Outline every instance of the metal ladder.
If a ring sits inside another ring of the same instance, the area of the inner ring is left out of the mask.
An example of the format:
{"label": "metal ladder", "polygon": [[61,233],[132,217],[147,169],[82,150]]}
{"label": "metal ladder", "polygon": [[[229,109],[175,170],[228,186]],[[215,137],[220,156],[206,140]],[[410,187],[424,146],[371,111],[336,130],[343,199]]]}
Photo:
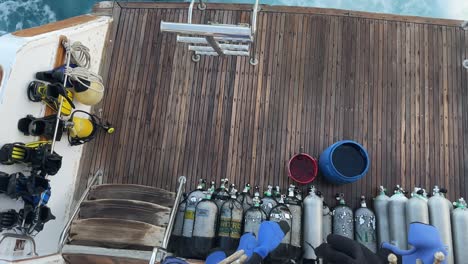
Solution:
{"label": "metal ladder", "polygon": [[[251,17],[251,25],[239,24],[241,25],[217,24],[196,24],[192,23],[193,6],[196,0],[192,0],[189,7],[188,14],[188,19],[187,23],[178,23],[161,21],[160,28],[161,32],[170,32],[177,33],[177,42],[190,44],[188,49],[194,52],[192,56],[192,61],[197,62],[201,59],[201,55],[210,56],[250,56],[249,64],[254,65],[259,64],[256,55],[255,39],[256,33],[257,16],[259,9],[258,0],[255,0]],[[206,5],[203,0],[199,0],[198,10],[206,10]]]}

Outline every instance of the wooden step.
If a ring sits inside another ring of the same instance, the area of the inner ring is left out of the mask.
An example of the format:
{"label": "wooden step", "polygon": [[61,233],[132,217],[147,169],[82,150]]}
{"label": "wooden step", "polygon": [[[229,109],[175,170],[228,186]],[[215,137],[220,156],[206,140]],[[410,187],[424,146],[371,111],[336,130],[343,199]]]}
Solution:
{"label": "wooden step", "polygon": [[[76,245],[65,245],[62,251],[62,255],[67,262],[71,264],[97,264],[95,263],[104,264],[148,264],[152,253],[151,251],[132,250],[124,249],[112,249],[99,247],[95,247]],[[201,260],[185,260],[191,264],[201,264],[205,262]]]}
{"label": "wooden step", "polygon": [[171,209],[157,204],[140,201],[130,200],[108,199],[101,199],[99,200],[93,200],[85,201],[81,204],[79,216],[80,219],[99,218],[109,218],[138,221],[157,226],[166,226],[168,222]]}
{"label": "wooden step", "polygon": [[90,191],[88,198],[89,200],[106,199],[116,199],[131,200],[142,201],[157,204],[162,206],[171,207],[173,206],[175,199],[175,193],[162,189],[148,186],[128,184],[105,184],[101,185],[93,186]]}
{"label": "wooden step", "polygon": [[94,246],[99,246],[113,248],[148,249],[161,244],[164,234],[165,229],[161,227],[152,225],[142,222],[130,220],[126,220],[106,218],[92,218],[90,219],[81,219],[73,221],[71,226],[69,238],[70,238],[70,244]]}

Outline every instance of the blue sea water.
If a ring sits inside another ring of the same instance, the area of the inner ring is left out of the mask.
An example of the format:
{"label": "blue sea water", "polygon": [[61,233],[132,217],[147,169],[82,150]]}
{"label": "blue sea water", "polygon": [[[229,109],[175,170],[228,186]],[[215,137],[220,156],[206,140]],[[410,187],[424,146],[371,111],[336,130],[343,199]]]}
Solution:
{"label": "blue sea water", "polygon": [[[384,13],[442,18],[468,20],[468,0],[260,0],[261,4],[282,5],[320,7]],[[0,0],[0,35],[11,32],[52,22],[79,15],[89,13],[94,3],[100,0]],[[253,3],[255,0],[211,0],[207,2],[222,2]]]}

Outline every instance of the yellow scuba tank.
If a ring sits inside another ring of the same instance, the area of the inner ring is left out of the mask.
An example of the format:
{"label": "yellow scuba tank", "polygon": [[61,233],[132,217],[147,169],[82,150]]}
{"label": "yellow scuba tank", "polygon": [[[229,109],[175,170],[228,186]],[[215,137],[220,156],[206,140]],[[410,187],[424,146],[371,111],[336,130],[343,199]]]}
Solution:
{"label": "yellow scuba tank", "polygon": [[[116,130],[108,123],[104,124],[99,117],[93,114],[80,110],[75,110],[72,114],[68,123],[66,126],[68,129],[68,135],[69,143],[73,146],[83,144],[91,140],[95,137],[98,128],[104,129],[107,133],[111,134]],[[82,114],[82,116],[77,116],[78,113]]]}
{"label": "yellow scuba tank", "polygon": [[77,91],[77,89],[73,89],[73,90],[76,100],[83,104],[93,106],[91,105],[95,105],[98,103],[102,100],[104,93],[104,88],[102,84],[95,82],[90,82],[90,87],[86,89],[83,91]]}

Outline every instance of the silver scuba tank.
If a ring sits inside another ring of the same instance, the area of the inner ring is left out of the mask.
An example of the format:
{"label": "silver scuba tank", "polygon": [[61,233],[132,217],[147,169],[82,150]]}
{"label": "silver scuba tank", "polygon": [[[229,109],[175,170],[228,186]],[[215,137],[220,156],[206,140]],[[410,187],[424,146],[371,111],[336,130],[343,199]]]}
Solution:
{"label": "silver scuba tank", "polygon": [[217,222],[219,214],[219,210],[215,202],[211,200],[211,192],[206,190],[205,194],[205,198],[200,201],[196,206],[194,224],[193,233],[193,237],[191,240],[192,247],[195,253],[198,258],[205,258],[215,246],[216,242],[216,236]]}
{"label": "silver scuba tank", "polygon": [[454,209],[454,207],[452,203],[447,197],[447,189],[443,188],[440,188],[440,191],[439,191],[442,196],[442,197],[446,198],[446,200],[450,209],[450,211],[451,213]]}
{"label": "silver scuba tank", "polygon": [[273,187],[270,185],[268,185],[267,189],[264,193],[264,197],[262,199],[261,208],[263,209],[267,216],[269,216],[271,209],[277,205],[277,201],[276,200],[273,196],[272,189],[273,191]]}
{"label": "silver scuba tank", "polygon": [[192,237],[193,227],[193,223],[195,212],[195,210],[197,203],[205,197],[204,193],[204,189],[206,184],[206,180],[200,179],[198,184],[196,190],[195,190],[188,194],[186,201],[187,201],[184,217],[184,220],[182,233],[183,237],[190,238]]}
{"label": "silver scuba tank", "polygon": [[384,242],[390,242],[390,234],[388,216],[388,203],[390,198],[385,194],[385,189],[382,185],[378,189],[378,195],[374,199],[373,204],[376,217],[377,233],[378,245],[380,245]]}
{"label": "silver scuba tank", "polygon": [[258,186],[256,186],[254,196],[252,200],[253,202],[253,206],[246,211],[244,215],[244,233],[249,233],[247,232],[253,233],[256,237],[258,234],[258,232],[261,222],[267,220],[267,216],[264,211],[260,208],[261,202],[260,195]]}
{"label": "silver scuba tank", "polygon": [[408,201],[407,197],[405,197],[404,191],[398,184],[394,190],[394,194],[390,198],[388,204],[388,218],[390,233],[390,242],[396,246],[401,249],[407,249],[407,240],[406,217],[406,205]]}
{"label": "silver scuba tank", "polygon": [[236,198],[237,191],[234,184],[231,184],[229,192],[231,197],[225,201],[221,207],[220,214],[220,219],[218,233],[218,243],[219,247],[230,255],[237,249],[241,235],[242,222],[243,218],[243,209],[242,205]]}
{"label": "silver scuba tank", "polygon": [[304,241],[303,245],[304,251],[304,259],[314,260],[318,258],[315,254],[315,250],[323,241],[322,232],[323,210],[323,199],[316,195],[316,190],[314,186],[309,188],[309,195],[304,198]]}
{"label": "silver scuba tank", "polygon": [[296,197],[295,189],[295,185],[290,185],[288,189],[288,194],[284,201],[290,211],[292,216],[291,235],[291,239],[290,246],[289,250],[292,258],[294,259],[298,259],[301,257],[302,251],[302,201]]}
{"label": "silver scuba tank", "polygon": [[230,197],[230,195],[227,189],[228,181],[228,180],[226,177],[225,179],[221,179],[221,183],[219,188],[216,189],[212,195],[212,197],[219,208],[221,208],[224,202],[228,200]]}
{"label": "silver scuba tank", "polygon": [[455,209],[452,212],[453,243],[454,249],[455,263],[463,263],[468,261],[468,251],[465,247],[468,240],[468,210],[466,201],[461,197],[458,202],[454,202]]}
{"label": "silver scuba tank", "polygon": [[295,190],[296,197],[297,199],[302,201],[303,200],[302,197],[302,192],[296,185]]}
{"label": "silver scuba tank", "polygon": [[406,207],[406,215],[407,231],[409,231],[409,227],[410,223],[415,222],[419,222],[429,224],[429,213],[427,201],[427,194],[423,188],[415,187],[413,193],[412,191],[411,197],[408,201]]}
{"label": "silver scuba tank", "polygon": [[[269,254],[268,261],[272,263],[283,263],[283,261],[294,259],[295,257],[294,253],[290,249],[292,233],[291,229],[284,237],[279,246]],[[292,228],[293,222],[293,216],[288,206],[284,204],[285,195],[281,195],[276,206],[271,209],[269,217],[269,220],[275,222],[286,221]]]}
{"label": "silver scuba tank", "polygon": [[362,206],[355,211],[355,237],[357,241],[366,247],[370,250],[375,253],[377,252],[376,224],[375,218],[375,214],[367,207],[365,196],[361,196],[361,202],[360,205]]}
{"label": "silver scuba tank", "polygon": [[440,191],[439,187],[435,186],[433,190],[433,195],[428,201],[429,210],[430,224],[436,227],[439,231],[443,244],[448,247],[448,255],[446,258],[446,264],[453,264],[454,260],[452,239],[452,235],[450,213],[450,207],[447,202],[447,200]]}
{"label": "silver scuba tank", "polygon": [[342,236],[347,237],[354,240],[354,220],[353,213],[352,209],[347,206],[344,199],[344,194],[343,193],[339,194],[336,194],[336,198],[339,204],[333,209],[333,231],[332,229],[333,234],[341,235]]}
{"label": "silver scuba tank", "polygon": [[321,199],[323,203],[322,208],[322,213],[323,211],[322,218],[322,238],[323,242],[326,242],[327,240],[328,235],[332,234],[332,213],[328,205],[324,200],[324,198],[321,192],[317,191],[316,193]]}
{"label": "silver scuba tank", "polygon": [[249,183],[247,183],[244,188],[242,192],[237,198],[237,199],[243,206],[244,212],[250,208],[251,206],[252,208],[252,197],[249,192],[251,187]]}

